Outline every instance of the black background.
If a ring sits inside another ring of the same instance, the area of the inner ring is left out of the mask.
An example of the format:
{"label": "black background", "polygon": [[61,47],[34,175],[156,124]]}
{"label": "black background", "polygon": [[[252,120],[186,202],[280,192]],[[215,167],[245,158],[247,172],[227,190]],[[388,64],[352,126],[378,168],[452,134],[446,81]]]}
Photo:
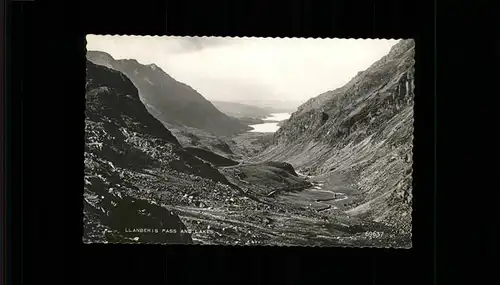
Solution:
{"label": "black background", "polygon": [[[196,284],[244,283],[305,284],[435,284],[485,283],[491,272],[495,237],[491,232],[496,227],[495,192],[499,185],[489,184],[498,172],[496,143],[492,124],[498,121],[493,109],[498,93],[493,71],[488,71],[498,58],[494,34],[486,33],[495,26],[476,28],[477,22],[460,19],[465,14],[485,18],[487,14],[481,14],[465,1],[454,1],[454,7],[438,7],[438,36],[436,57],[435,5],[431,2],[387,1],[358,3],[353,1],[217,1],[170,1],[147,2],[143,1],[115,2],[71,1],[47,4],[40,1],[11,3],[9,7],[11,31],[8,49],[12,78],[10,89],[10,146],[11,204],[10,268],[12,281],[23,276],[25,284],[46,282],[72,284],[174,284],[178,282]],[[291,37],[389,38],[414,38],[416,42],[415,156],[414,215],[414,248],[409,250],[338,248],[307,248],[261,247],[82,245],[81,240],[83,168],[85,38],[86,33],[103,34]],[[434,113],[435,99],[438,107],[437,118]],[[438,162],[433,161],[437,150]],[[437,197],[437,212],[434,206]]]}

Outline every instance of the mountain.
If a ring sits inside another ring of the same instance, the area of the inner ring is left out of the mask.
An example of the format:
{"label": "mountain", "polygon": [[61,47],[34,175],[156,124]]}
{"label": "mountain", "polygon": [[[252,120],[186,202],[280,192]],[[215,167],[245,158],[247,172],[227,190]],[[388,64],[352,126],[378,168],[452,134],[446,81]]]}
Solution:
{"label": "mountain", "polygon": [[[188,203],[196,203],[197,199],[186,201],[182,200],[183,196],[197,192],[198,199],[204,198],[215,202],[221,199],[228,199],[236,188],[211,164],[233,165],[232,161],[204,152],[197,156],[193,151],[184,149],[168,129],[148,112],[139,97],[136,87],[125,75],[118,71],[87,61],[85,137],[84,240],[95,242],[131,242],[192,243],[191,234],[180,232],[187,227],[173,210],[161,205],[184,205]],[[164,229],[165,233],[138,234],[132,229]]]}
{"label": "mountain", "polygon": [[133,59],[128,59],[116,60],[109,54],[99,51],[87,51],[87,59],[96,64],[105,66],[121,72],[127,76],[138,89],[141,99],[150,113],[163,123],[173,127],[190,127],[200,129],[221,136],[229,136],[247,131],[251,129],[246,125],[235,119],[224,114],[195,90],[186,84],[177,81],[166,73],[160,68],[154,64],[146,65],[141,64]]}
{"label": "mountain", "polygon": [[215,107],[225,114],[229,116],[240,118],[263,118],[270,115],[275,110],[271,108],[264,108],[241,103],[222,101],[212,101]]}
{"label": "mountain", "polygon": [[261,100],[248,99],[244,100],[238,100],[233,102],[237,103],[253,106],[266,110],[271,113],[290,113],[296,111],[297,107],[301,105],[304,101],[288,100],[273,100],[275,99]]}
{"label": "mountain", "polygon": [[[275,245],[289,245],[298,242],[307,243],[311,230],[295,220],[302,221],[304,213],[309,217],[319,218],[315,211],[308,211],[279,202],[272,195],[277,192],[297,190],[310,187],[310,183],[299,177],[291,165],[286,163],[270,162],[255,164],[241,164],[203,149],[191,147],[184,148],[166,127],[149,113],[139,97],[138,90],[131,81],[121,72],[87,61],[84,172],[84,243],[154,243],[171,244],[175,243],[242,244],[252,244],[272,238]],[[281,216],[289,217],[296,215],[285,225],[273,222]],[[271,228],[283,231],[279,234],[268,234]],[[315,243],[324,243],[323,238],[317,238]],[[320,228],[319,224],[313,223],[309,227]],[[268,213],[277,213],[275,218],[270,218]],[[292,229],[297,229],[298,233],[288,234]],[[336,240],[331,238],[330,243]]]}
{"label": "mountain", "polygon": [[359,73],[343,87],[322,94],[301,105],[274,135],[272,145],[255,158],[255,162],[271,160],[288,162],[301,172],[333,179],[343,176],[346,183],[353,185],[360,193],[360,199],[348,206],[347,212],[355,216],[364,217],[395,227],[402,233],[411,234],[412,174],[414,71],[414,40],[402,40],[393,46],[388,54],[365,70]]}

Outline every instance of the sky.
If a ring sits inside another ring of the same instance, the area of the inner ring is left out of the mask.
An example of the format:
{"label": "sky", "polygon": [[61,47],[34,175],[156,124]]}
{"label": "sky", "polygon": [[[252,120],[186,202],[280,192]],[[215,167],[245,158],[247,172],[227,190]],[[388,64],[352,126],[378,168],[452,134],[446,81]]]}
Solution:
{"label": "sky", "polygon": [[390,49],[398,40],[337,39],[275,38],[235,38],[213,37],[187,37],[113,36],[87,35],[87,50],[95,50],[107,52],[116,59],[134,59],[143,64],[155,64],[175,79],[189,85],[210,100],[230,101],[253,100],[287,100],[304,102],[310,98],[340,87],[345,84],[360,71],[364,70],[388,53]]}

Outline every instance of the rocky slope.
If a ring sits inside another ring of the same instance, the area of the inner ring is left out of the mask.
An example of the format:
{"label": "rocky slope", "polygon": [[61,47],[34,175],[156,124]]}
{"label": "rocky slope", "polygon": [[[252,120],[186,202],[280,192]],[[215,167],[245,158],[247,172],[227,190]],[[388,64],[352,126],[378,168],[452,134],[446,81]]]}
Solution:
{"label": "rocky slope", "polygon": [[259,133],[247,132],[231,137],[219,137],[195,128],[178,127],[176,128],[168,128],[172,133],[185,148],[197,148],[212,152],[225,158],[237,161],[244,161],[248,158],[256,155],[262,151],[267,146],[271,144],[273,133]]}
{"label": "rocky slope", "polygon": [[[137,90],[130,80],[120,72],[87,61],[85,151],[84,230],[84,240],[95,242],[101,241],[114,242],[153,242],[192,243],[191,234],[181,232],[187,228],[177,215],[170,209],[160,205],[182,205],[181,198],[188,192],[198,192],[199,196],[208,195],[212,200],[223,199],[237,189],[216,169],[208,162],[198,158],[182,148],[178,141],[160,122],[150,115],[139,98]],[[146,234],[131,231],[140,228],[157,228],[166,232]],[[212,191],[218,192],[217,197],[212,198]]]}
{"label": "rocky slope", "polygon": [[326,176],[341,173],[349,176],[352,182],[363,194],[363,200],[352,205],[348,213],[355,216],[369,218],[397,228],[402,233],[411,235],[412,174],[412,165],[414,74],[414,40],[402,40],[394,46],[387,55],[356,76],[343,87],[320,95],[300,106],[275,134],[273,138],[273,144],[257,157],[255,161],[275,160],[288,162],[305,174]]}
{"label": "rocky slope", "polygon": [[251,130],[248,126],[236,119],[228,116],[219,111],[214,105],[191,87],[175,80],[160,68],[154,64],[148,65],[143,65],[133,59],[116,60],[110,55],[106,53],[98,51],[87,51],[87,59],[96,64],[102,65],[121,72],[127,76],[138,89],[141,98],[150,113],[169,127],[188,127],[195,128],[206,131],[219,136],[229,136]]}
{"label": "rocky slope", "polygon": [[237,146],[233,143],[231,138],[225,137],[220,137],[204,131],[195,128],[183,127],[178,127],[176,128],[169,128],[173,135],[176,137],[183,147],[191,147],[200,148],[214,153],[229,159],[237,160],[241,159],[241,155],[237,155]]}

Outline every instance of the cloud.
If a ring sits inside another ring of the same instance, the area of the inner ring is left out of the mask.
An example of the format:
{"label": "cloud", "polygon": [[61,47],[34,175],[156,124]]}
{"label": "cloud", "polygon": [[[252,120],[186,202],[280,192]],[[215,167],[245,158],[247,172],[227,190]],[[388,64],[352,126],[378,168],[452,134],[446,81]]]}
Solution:
{"label": "cloud", "polygon": [[87,36],[88,48],[107,52],[116,58],[133,58],[144,64],[154,63],[174,78],[191,86],[208,99],[221,100],[267,98],[303,101],[327,91],[341,87],[359,72],[367,68],[374,62],[387,54],[397,40],[312,39],[234,38],[210,37],[153,37],[131,36]]}

